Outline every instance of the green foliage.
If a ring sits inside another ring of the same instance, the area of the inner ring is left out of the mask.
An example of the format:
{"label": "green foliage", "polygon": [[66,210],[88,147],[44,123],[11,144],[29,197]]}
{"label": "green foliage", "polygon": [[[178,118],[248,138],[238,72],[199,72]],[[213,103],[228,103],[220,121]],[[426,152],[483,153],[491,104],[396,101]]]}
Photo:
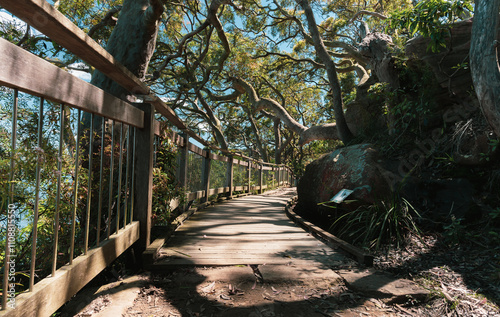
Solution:
{"label": "green foliage", "polygon": [[431,70],[426,66],[409,61],[400,56],[395,62],[399,75],[400,88],[395,90],[391,89],[386,83],[377,83],[371,86],[368,91],[368,95],[370,102],[376,105],[385,116],[385,121],[387,124],[387,130],[370,131],[371,133],[366,137],[379,145],[382,150],[387,154],[396,151],[404,150],[408,146],[413,147],[415,138],[426,138],[426,134],[431,125],[431,121],[434,116],[438,115],[439,107],[436,102],[435,96],[438,91],[439,87]]}
{"label": "green foliage", "polygon": [[414,217],[420,217],[419,213],[407,200],[396,195],[390,200],[383,200],[376,204],[366,206],[362,206],[352,211],[348,211],[337,219],[331,227],[331,230],[341,238],[364,247],[377,249],[383,244],[395,244],[398,246],[404,244],[408,235],[413,234],[420,235],[420,231],[415,221]]}
{"label": "green foliage", "polygon": [[179,199],[181,205],[184,201],[184,190],[178,186],[177,180],[175,176],[176,171],[177,147],[166,137],[159,139],[156,154],[156,166],[153,170],[153,198],[152,202],[153,222],[155,224],[168,224],[175,219],[177,215],[173,213],[170,202],[175,199]]}
{"label": "green foliage", "polygon": [[[58,158],[59,136],[60,127],[59,120],[59,105],[45,101],[45,116],[42,143],[38,148],[37,132],[38,128],[38,98],[19,93],[19,102],[17,128],[17,141],[14,159],[15,163],[13,201],[15,205],[16,223],[16,242],[15,246],[16,262],[16,271],[29,271],[31,246],[32,223],[35,197],[36,169],[37,162],[40,163],[41,173],[37,247],[36,248],[37,278],[44,278],[50,270],[53,245],[52,240],[54,229],[55,202],[56,198],[58,171],[58,164],[61,163],[61,194],[59,202],[59,213],[60,219],[58,267],[66,263],[68,259],[73,205],[75,196],[73,191],[74,177],[74,159],[70,145],[64,140],[62,156]],[[7,198],[9,194],[9,183],[11,143],[12,132],[11,128],[12,120],[12,91],[5,89],[0,89],[0,201],[2,206],[0,216],[0,223],[5,223]],[[85,168],[81,168],[80,179],[81,187],[79,193],[77,208],[77,224],[81,223],[82,202],[85,201],[87,187],[85,178],[87,173]],[[76,124],[76,118],[73,113],[68,113],[67,119],[68,125],[61,127],[68,136]],[[0,244],[4,246],[5,227],[0,227]],[[76,255],[80,254],[81,244],[77,242],[75,250]],[[82,241],[78,225],[76,241]],[[4,248],[0,252],[0,263],[4,257]],[[19,280],[26,280],[26,276],[20,275]],[[20,284],[19,290],[24,290]],[[26,285],[25,281],[19,283]]]}
{"label": "green foliage", "polygon": [[490,139],[489,142],[489,148],[487,152],[485,153],[480,153],[481,159],[486,161],[489,162],[491,158],[491,155],[496,152],[499,147],[500,141],[500,139]]}
{"label": "green foliage", "polygon": [[463,218],[458,218],[453,215],[452,214],[449,222],[443,226],[443,234],[444,240],[448,245],[452,246],[457,244],[471,242],[486,245],[497,246],[500,242],[500,208],[496,208],[488,213],[480,222],[467,222],[467,224]]}
{"label": "green foliage", "polygon": [[444,238],[445,236],[447,242],[453,244],[455,244],[461,241],[465,238],[464,234],[465,230],[465,225],[461,222],[463,222],[463,218],[456,218],[455,215],[451,215],[451,222],[443,227],[444,231]]}
{"label": "green foliage", "polygon": [[352,72],[349,73],[339,74],[339,78],[340,82],[342,95],[344,102],[344,104],[348,104],[356,99],[356,77],[354,73]]}
{"label": "green foliage", "polygon": [[407,34],[411,37],[417,34],[427,37],[430,37],[431,41],[429,47],[432,52],[437,52],[446,46],[445,39],[448,34],[448,29],[447,24],[453,23],[472,13],[473,9],[471,0],[422,0],[416,6],[393,12],[389,18],[388,29],[399,30]]}

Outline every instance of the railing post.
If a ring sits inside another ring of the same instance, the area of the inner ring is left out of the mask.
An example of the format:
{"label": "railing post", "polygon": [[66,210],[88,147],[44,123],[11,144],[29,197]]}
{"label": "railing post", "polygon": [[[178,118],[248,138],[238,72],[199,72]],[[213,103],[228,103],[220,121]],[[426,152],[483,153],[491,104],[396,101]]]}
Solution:
{"label": "railing post", "polygon": [[228,163],[226,175],[226,186],[229,187],[228,195],[228,199],[232,199],[233,192],[234,186],[234,179],[233,157],[228,157]]}
{"label": "railing post", "polygon": [[275,168],[273,165],[271,170],[272,180],[272,187],[274,190],[275,184]]}
{"label": "railing post", "polygon": [[204,158],[202,169],[202,185],[205,192],[205,196],[202,200],[202,202],[208,202],[209,191],[210,187],[210,177],[211,163],[210,150],[206,148],[205,153],[206,151],[206,155]]}
{"label": "railing post", "polygon": [[[183,145],[179,148],[178,159],[178,178],[180,187],[187,193],[187,182],[189,150],[189,137],[185,132],[180,134],[183,140]],[[187,205],[186,203],[182,208],[184,209]]]}
{"label": "railing post", "polygon": [[259,192],[261,195],[263,192],[263,169],[264,165],[261,161],[259,172],[259,183],[260,187]]}
{"label": "railing post", "polygon": [[281,185],[281,165],[279,165],[277,171],[276,182],[278,182],[278,187],[282,186]]}
{"label": "railing post", "polygon": [[144,129],[136,129],[135,140],[136,145],[135,166],[135,177],[134,220],[140,221],[140,236],[137,248],[141,251],[148,247],[150,243],[152,209],[153,179],[154,133],[154,106],[147,103],[136,103],[135,106],[144,112]]}
{"label": "railing post", "polygon": [[251,188],[252,174],[252,161],[250,160],[248,160],[248,191],[249,195],[251,192]]}

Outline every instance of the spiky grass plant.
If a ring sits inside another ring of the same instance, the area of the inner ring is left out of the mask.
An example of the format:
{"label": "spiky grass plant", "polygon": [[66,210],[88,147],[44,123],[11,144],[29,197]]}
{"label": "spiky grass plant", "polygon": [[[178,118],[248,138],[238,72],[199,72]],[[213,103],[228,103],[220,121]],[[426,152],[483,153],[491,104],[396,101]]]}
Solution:
{"label": "spiky grass plant", "polygon": [[398,247],[406,241],[409,233],[420,236],[420,231],[415,221],[415,217],[421,217],[416,209],[405,199],[395,195],[392,199],[378,202],[380,203],[367,206],[362,206],[341,216],[332,224],[331,229],[338,236],[343,239],[370,249],[379,249],[382,244],[394,244]]}

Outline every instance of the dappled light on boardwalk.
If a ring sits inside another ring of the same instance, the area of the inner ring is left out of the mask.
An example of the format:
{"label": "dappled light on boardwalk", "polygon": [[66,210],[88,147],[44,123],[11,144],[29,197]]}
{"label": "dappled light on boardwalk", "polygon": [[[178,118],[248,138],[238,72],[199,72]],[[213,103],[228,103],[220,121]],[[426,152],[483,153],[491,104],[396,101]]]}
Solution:
{"label": "dappled light on boardwalk", "polygon": [[282,189],[265,195],[249,196],[232,200],[204,210],[194,215],[182,226],[175,233],[161,251],[160,260],[154,266],[166,268],[171,266],[188,265],[270,265],[274,264],[297,265],[331,265],[346,260],[345,256],[337,252],[313,237],[297,226],[287,218],[284,212],[285,203],[296,193],[293,189]]}

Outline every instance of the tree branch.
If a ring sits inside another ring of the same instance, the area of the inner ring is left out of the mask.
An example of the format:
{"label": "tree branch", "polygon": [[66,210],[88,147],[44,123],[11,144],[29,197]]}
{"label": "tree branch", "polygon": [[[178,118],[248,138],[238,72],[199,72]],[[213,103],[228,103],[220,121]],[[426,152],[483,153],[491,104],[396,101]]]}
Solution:
{"label": "tree branch", "polygon": [[248,97],[252,107],[254,111],[258,111],[262,109],[267,109],[272,111],[293,131],[300,135],[306,128],[302,125],[293,119],[288,113],[279,103],[274,100],[266,98],[259,98],[253,86],[241,78],[231,77],[229,78],[232,80],[234,89],[246,93]]}
{"label": "tree branch", "polygon": [[300,136],[299,143],[303,145],[304,144],[315,140],[334,139],[340,139],[336,128],[336,124],[334,123],[308,128],[304,126],[291,117],[284,107],[274,100],[267,98],[259,98],[255,90],[251,84],[240,78],[230,77],[233,84],[234,89],[243,93],[246,93],[254,111],[261,111],[266,114],[262,109],[267,109],[275,113],[276,117],[273,118],[281,120],[286,125],[289,130],[296,133]]}
{"label": "tree branch", "polygon": [[117,22],[117,18],[114,17],[114,14],[118,13],[122,8],[122,6],[116,6],[109,10],[98,24],[94,25],[89,31],[87,35],[92,38],[96,31],[106,26],[115,26]]}
{"label": "tree branch", "polygon": [[343,111],[343,102],[339,80],[335,65],[325,46],[320,34],[315,20],[314,13],[310,5],[309,0],[297,0],[298,4],[303,8],[308,24],[309,30],[313,39],[316,52],[318,56],[325,65],[328,78],[329,85],[331,89],[333,97],[333,108],[337,125],[337,135],[346,145],[353,137],[352,133],[347,125]]}
{"label": "tree branch", "polygon": [[351,23],[359,17],[363,15],[369,15],[384,20],[388,18],[387,16],[377,12],[375,12],[364,10],[360,10],[362,11],[359,11],[350,19],[348,23]]}
{"label": "tree branch", "polygon": [[315,67],[324,69],[325,68],[324,64],[319,63],[309,58],[300,58],[302,59],[295,58],[287,54],[278,53],[272,52],[264,52],[266,53],[262,55],[258,55],[253,57],[254,59],[267,57],[270,56],[277,56],[281,57],[286,58],[295,62],[306,62],[311,64]]}
{"label": "tree branch", "polygon": [[20,46],[27,40],[28,40],[30,33],[31,28],[29,24],[26,24],[26,30],[24,35],[23,38],[22,37],[16,45],[18,46]]}

